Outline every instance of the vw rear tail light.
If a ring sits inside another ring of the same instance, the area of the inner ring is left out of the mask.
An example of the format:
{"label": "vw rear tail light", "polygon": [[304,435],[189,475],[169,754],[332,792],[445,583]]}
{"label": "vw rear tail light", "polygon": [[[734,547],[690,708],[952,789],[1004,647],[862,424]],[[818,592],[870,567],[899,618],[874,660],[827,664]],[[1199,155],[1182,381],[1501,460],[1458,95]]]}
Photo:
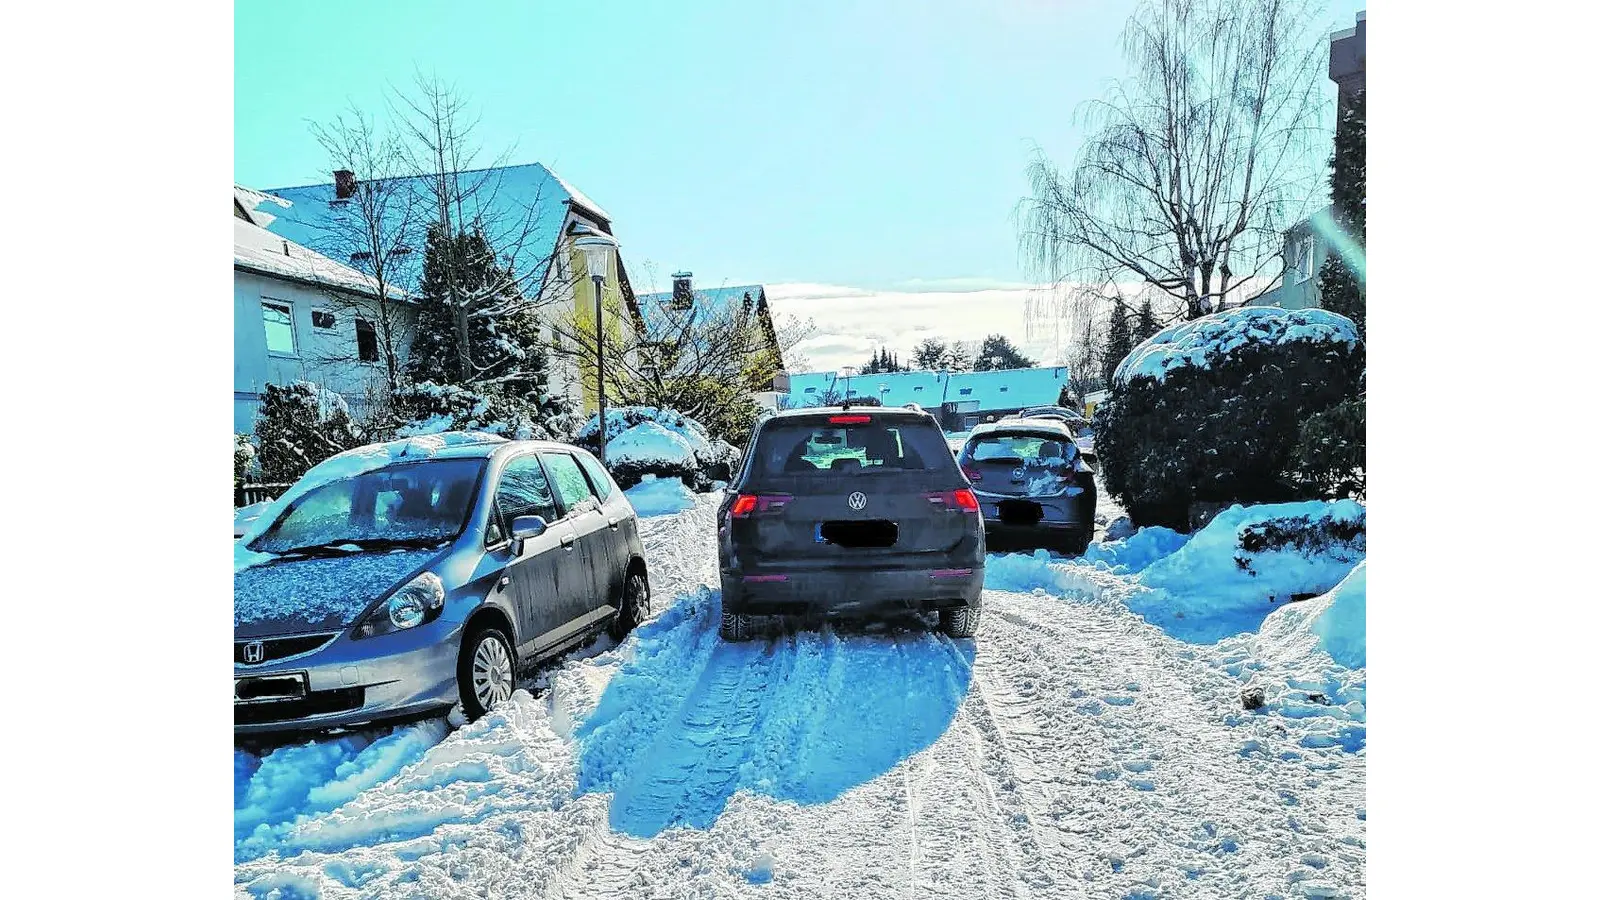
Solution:
{"label": "vw rear tail light", "polygon": [[964,488],[952,491],[934,492],[925,495],[929,502],[951,510],[967,513],[976,513],[979,509],[979,505],[974,493],[971,489]]}
{"label": "vw rear tail light", "polygon": [[739,519],[779,512],[793,499],[792,495],[784,494],[754,495],[750,494],[739,494],[729,511],[731,518]]}

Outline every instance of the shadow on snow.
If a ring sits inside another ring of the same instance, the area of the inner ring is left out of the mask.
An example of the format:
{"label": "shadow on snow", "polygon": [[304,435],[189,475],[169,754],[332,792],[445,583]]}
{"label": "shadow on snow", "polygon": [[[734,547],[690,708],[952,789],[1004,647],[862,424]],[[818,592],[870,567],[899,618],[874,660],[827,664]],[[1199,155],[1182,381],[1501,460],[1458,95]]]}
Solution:
{"label": "shadow on snow", "polygon": [[827,628],[737,644],[721,642],[714,625],[720,618],[720,594],[703,589],[638,631],[631,658],[611,681],[594,711],[574,733],[580,744],[579,793],[611,791],[611,828],[636,837],[650,837],[672,826],[709,827],[738,789],[804,804],[825,803],[891,769],[895,764],[932,744],[947,728],[968,689],[975,651],[972,640],[953,641],[923,626],[854,633]]}

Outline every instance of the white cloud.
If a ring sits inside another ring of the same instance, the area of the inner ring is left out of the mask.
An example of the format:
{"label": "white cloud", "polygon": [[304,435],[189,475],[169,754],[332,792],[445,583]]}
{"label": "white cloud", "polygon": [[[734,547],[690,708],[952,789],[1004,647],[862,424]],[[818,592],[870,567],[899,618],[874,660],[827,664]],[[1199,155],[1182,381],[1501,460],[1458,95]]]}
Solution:
{"label": "white cloud", "polygon": [[937,285],[948,289],[881,291],[821,284],[767,284],[766,294],[778,316],[813,320],[817,331],[796,349],[808,359],[810,371],[833,371],[844,365],[862,365],[879,346],[898,352],[907,361],[915,345],[928,336],[944,340],[978,341],[991,332],[1003,334],[1041,364],[1057,364],[1066,347],[1068,332],[1065,321],[1046,311],[1053,293],[1048,286],[1001,284],[979,289],[973,281],[961,280],[957,286],[946,282],[922,282],[931,288]]}

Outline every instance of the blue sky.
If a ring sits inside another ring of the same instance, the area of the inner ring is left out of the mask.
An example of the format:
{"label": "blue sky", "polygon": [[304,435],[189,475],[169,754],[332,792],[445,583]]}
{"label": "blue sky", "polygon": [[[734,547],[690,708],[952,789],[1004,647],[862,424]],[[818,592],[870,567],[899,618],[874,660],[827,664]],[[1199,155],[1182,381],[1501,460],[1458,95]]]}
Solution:
{"label": "blue sky", "polygon": [[[261,188],[330,180],[323,154],[307,132],[306,120],[324,120],[351,102],[379,110],[385,84],[406,84],[419,66],[456,83],[483,115],[479,135],[491,155],[514,146],[511,162],[543,161],[610,211],[637,282],[685,267],[711,282],[824,283],[878,289],[993,285],[1022,281],[1010,211],[1026,189],[1023,171],[1034,142],[1065,162],[1078,144],[1073,112],[1123,69],[1116,41],[1132,0],[1041,0],[764,3],[688,0],[669,3],[485,2],[318,2],[241,0],[236,4],[235,178]],[[1362,2],[1331,4],[1329,20],[1351,23]]]}

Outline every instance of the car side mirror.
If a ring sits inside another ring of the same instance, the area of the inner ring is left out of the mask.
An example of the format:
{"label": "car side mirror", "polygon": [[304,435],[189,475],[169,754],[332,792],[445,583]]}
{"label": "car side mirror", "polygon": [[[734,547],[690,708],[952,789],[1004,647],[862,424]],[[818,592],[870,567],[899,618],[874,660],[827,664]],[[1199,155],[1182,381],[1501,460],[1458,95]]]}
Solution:
{"label": "car side mirror", "polygon": [[548,529],[548,524],[542,516],[534,515],[517,516],[513,521],[511,527],[511,538],[518,541],[536,538],[543,534]]}

